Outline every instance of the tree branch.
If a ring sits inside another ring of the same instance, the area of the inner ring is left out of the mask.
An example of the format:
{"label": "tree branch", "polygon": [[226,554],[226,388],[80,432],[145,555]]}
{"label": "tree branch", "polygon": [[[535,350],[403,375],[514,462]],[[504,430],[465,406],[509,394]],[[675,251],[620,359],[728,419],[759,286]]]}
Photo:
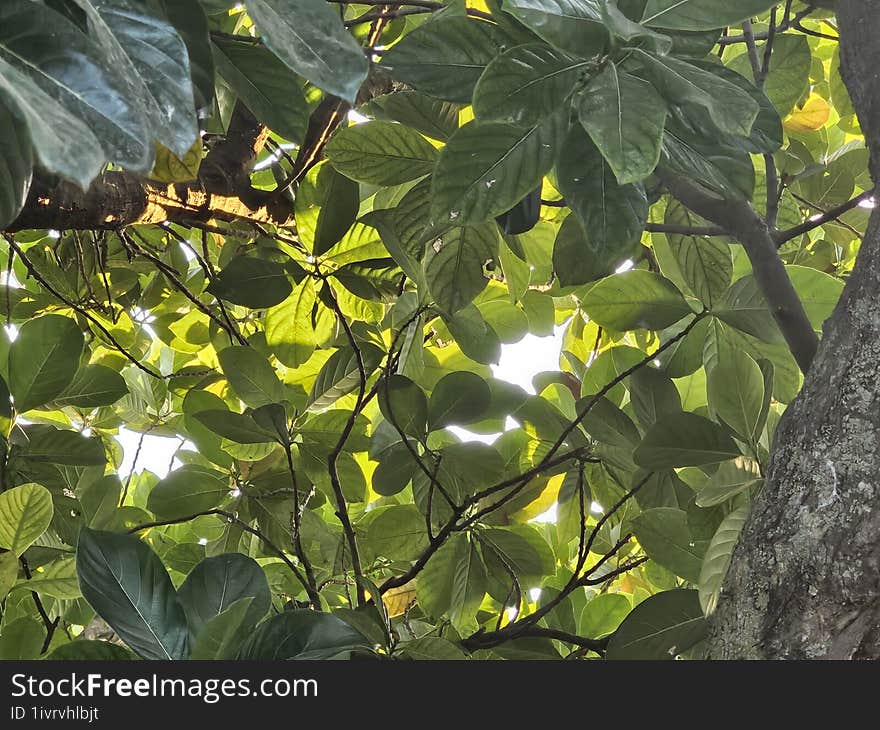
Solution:
{"label": "tree branch", "polygon": [[772,236],[777,248],[789,241],[841,217],[847,212],[859,206],[864,202],[872,200],[874,196],[875,191],[866,191],[846,202],[817,216],[811,218],[798,226],[782,231],[775,232]]}
{"label": "tree branch", "polygon": [[802,303],[777,253],[777,246],[766,223],[747,202],[715,197],[704,191],[695,184],[661,167],[655,172],[676,199],[702,217],[724,228],[743,245],[750,259],[756,280],[773,316],[802,372],[807,372],[818,347],[818,338],[807,316]]}

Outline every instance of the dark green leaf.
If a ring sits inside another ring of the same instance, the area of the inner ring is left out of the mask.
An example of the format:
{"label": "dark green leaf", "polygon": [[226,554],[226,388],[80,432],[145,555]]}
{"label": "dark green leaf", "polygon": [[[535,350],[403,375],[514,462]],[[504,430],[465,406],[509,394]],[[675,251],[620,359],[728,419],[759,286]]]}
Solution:
{"label": "dark green leaf", "polygon": [[435,386],[431,394],[428,411],[429,429],[434,430],[450,425],[465,425],[480,420],[489,408],[491,401],[491,394],[488,384],[476,374],[461,371],[451,373],[443,377]]}
{"label": "dark green leaf", "polygon": [[503,5],[503,9],[512,15],[546,41],[563,50],[585,57],[596,55],[602,51],[608,39],[608,34],[603,24],[598,0],[507,0]]}
{"label": "dark green leaf", "polygon": [[346,127],[336,134],[326,148],[327,157],[334,168],[344,175],[359,182],[387,186],[400,184],[418,178],[431,172],[437,155],[436,149],[416,131],[405,126],[383,121],[373,121]]}
{"label": "dark green leaf", "polygon": [[33,170],[33,150],[27,126],[21,118],[23,114],[14,106],[10,107],[0,103],[0,227],[4,228],[14,220],[23,206],[30,188]]}
{"label": "dark green leaf", "polygon": [[685,30],[708,30],[735,24],[760,14],[777,3],[766,0],[737,0],[736,4],[722,0],[647,0],[641,22],[649,26]]}
{"label": "dark green leaf", "polygon": [[499,241],[498,230],[492,222],[483,225],[453,228],[429,242],[424,262],[424,277],[436,304],[446,313],[454,314],[472,302],[488,283],[483,267],[497,252]]}
{"label": "dark green leaf", "polygon": [[431,220],[438,224],[451,225],[464,225],[483,222],[507,211],[538,185],[552,166],[560,128],[560,117],[556,115],[533,127],[521,128],[495,123],[471,122],[457,131],[440,153],[432,180]]}
{"label": "dark green leaf", "polygon": [[77,569],[84,597],[130,648],[144,659],[184,659],[187,653],[187,631],[186,616],[166,570],[158,558],[147,545],[135,537],[83,528],[80,533],[77,551]]}
{"label": "dark green leaf", "polygon": [[719,426],[713,422],[694,413],[684,412],[668,415],[660,419],[646,434],[641,444],[634,453],[635,462],[641,466],[654,470],[718,463],[732,459],[740,455],[739,449],[731,437]]}
{"label": "dark green leaf", "polygon": [[442,17],[423,24],[408,34],[388,52],[383,55],[382,65],[390,71],[393,77],[428,95],[455,102],[470,103],[473,89],[484,69],[497,53],[497,48],[493,38],[491,25],[464,17]]}
{"label": "dark green leaf", "polygon": [[238,553],[227,553],[204,559],[191,571],[177,593],[186,613],[191,639],[198,637],[207,624],[241,599],[249,597],[253,600],[240,620],[246,632],[250,630],[265,616],[271,605],[270,589],[262,568],[253,559]]}
{"label": "dark green leaf", "polygon": [[143,3],[132,0],[77,0],[88,16],[90,34],[101,46],[106,60],[105,67],[110,66],[126,81],[128,102],[142,104],[142,115],[148,123],[151,136],[181,158],[199,138],[188,52],[182,39],[171,24],[159,15],[146,10]]}
{"label": "dark green leaf", "polygon": [[[619,185],[640,181],[652,173],[658,164],[667,112],[665,104],[652,85],[642,79],[619,70],[613,63],[609,63],[588,85],[580,97],[578,107],[579,119],[615,175]],[[594,178],[596,174],[591,172],[588,177]]]}
{"label": "dark green leaf", "polygon": [[368,62],[361,48],[344,26],[336,9],[321,0],[250,0],[247,9],[267,47],[292,69],[326,92],[352,102],[367,76]]}
{"label": "dark green leaf", "polygon": [[670,660],[683,653],[705,638],[707,633],[707,628],[696,590],[673,590],[656,594],[641,602],[626,618],[611,638],[606,654],[607,659],[635,659]]}
{"label": "dark green leaf", "polygon": [[309,109],[297,83],[295,74],[270,51],[252,43],[220,38],[215,38],[212,42],[213,55],[219,72],[241,100],[253,113],[255,117],[283,137],[300,143],[305,135],[308,124]]}
{"label": "dark green leaf", "polygon": [[220,298],[233,303],[253,308],[268,308],[278,304],[286,299],[293,290],[283,268],[280,264],[251,256],[237,256],[230,261],[217,275],[206,290]]}
{"label": "dark green leaf", "polygon": [[559,108],[572,93],[581,72],[590,62],[555,49],[545,44],[533,43],[514,47],[496,58],[487,66],[475,88],[473,105],[475,115],[482,120],[530,126],[536,124]]}
{"label": "dark green leaf", "polygon": [[288,659],[324,659],[347,658],[353,650],[372,648],[367,639],[348,624],[331,614],[315,612],[310,610],[294,610],[283,612],[263,622],[242,646],[236,658],[242,660],[274,661]]}
{"label": "dark green leaf", "polygon": [[557,181],[559,190],[564,196],[567,204],[582,223],[589,249],[589,256],[593,261],[610,262],[623,257],[637,246],[647,220],[648,206],[645,190],[641,184],[619,185],[612,170],[598,149],[580,127],[574,127],[562,147],[557,165]]}

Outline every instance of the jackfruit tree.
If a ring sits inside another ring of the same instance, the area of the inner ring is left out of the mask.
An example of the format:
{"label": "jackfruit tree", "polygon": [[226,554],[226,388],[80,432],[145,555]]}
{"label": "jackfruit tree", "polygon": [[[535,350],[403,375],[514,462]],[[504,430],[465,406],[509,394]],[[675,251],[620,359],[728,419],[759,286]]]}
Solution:
{"label": "jackfruit tree", "polygon": [[[370,657],[377,659],[880,657],[877,574],[880,407],[880,217],[872,194],[880,167],[880,0],[827,3],[709,0],[5,0],[0,5],[0,232],[0,659],[260,659]],[[505,345],[557,333],[558,369],[536,374],[529,390],[505,381],[493,370]],[[153,435],[177,440],[167,474],[137,466]],[[123,469],[122,433],[141,441]]]}

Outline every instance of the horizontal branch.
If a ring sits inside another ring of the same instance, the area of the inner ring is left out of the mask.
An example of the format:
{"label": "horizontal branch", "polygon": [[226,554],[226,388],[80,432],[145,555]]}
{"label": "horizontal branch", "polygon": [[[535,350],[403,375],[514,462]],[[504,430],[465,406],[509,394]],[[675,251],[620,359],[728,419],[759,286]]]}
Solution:
{"label": "horizontal branch", "polygon": [[786,230],[775,232],[772,237],[778,248],[789,241],[837,219],[841,216],[873,198],[876,192],[872,191],[867,191],[832,209],[825,211],[821,214],[813,217],[799,225]]}
{"label": "horizontal branch", "polygon": [[[520,633],[516,638],[528,638],[528,637],[553,639],[599,653],[604,653],[611,636],[600,639],[585,637],[556,629],[532,626]],[[461,641],[461,646],[470,651],[494,647],[510,639],[509,635],[502,635],[498,632],[482,632],[471,635]]]}
{"label": "horizontal branch", "polygon": [[246,219],[276,225],[288,225],[291,220],[290,204],[281,199],[270,204],[268,194],[252,189],[241,195],[223,195],[209,192],[201,182],[166,184],[148,180],[128,172],[110,171],[95,180],[86,191],[67,181],[51,187],[39,182],[33,186],[23,209],[15,221],[6,228],[8,232],[32,229],[79,230],[116,230],[125,226],[170,223],[185,225],[191,221]]}

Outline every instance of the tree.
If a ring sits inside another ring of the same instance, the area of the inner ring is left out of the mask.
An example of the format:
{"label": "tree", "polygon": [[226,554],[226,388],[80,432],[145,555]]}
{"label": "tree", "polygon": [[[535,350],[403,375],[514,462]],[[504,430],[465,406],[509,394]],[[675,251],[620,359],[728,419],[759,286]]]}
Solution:
{"label": "tree", "polygon": [[[801,2],[693,0],[490,0],[465,3],[285,0],[9,0],[0,5],[0,228],[4,233],[1,339],[0,658],[318,658],[359,655],[409,658],[877,657],[880,640],[876,574],[877,294],[880,223],[871,195],[880,171],[877,0],[843,0],[836,11]],[[502,344],[566,328],[559,370],[536,375],[533,394],[492,376]],[[177,465],[166,477],[121,468],[119,429],[178,438]],[[452,426],[498,437],[492,444],[466,439]]]}

